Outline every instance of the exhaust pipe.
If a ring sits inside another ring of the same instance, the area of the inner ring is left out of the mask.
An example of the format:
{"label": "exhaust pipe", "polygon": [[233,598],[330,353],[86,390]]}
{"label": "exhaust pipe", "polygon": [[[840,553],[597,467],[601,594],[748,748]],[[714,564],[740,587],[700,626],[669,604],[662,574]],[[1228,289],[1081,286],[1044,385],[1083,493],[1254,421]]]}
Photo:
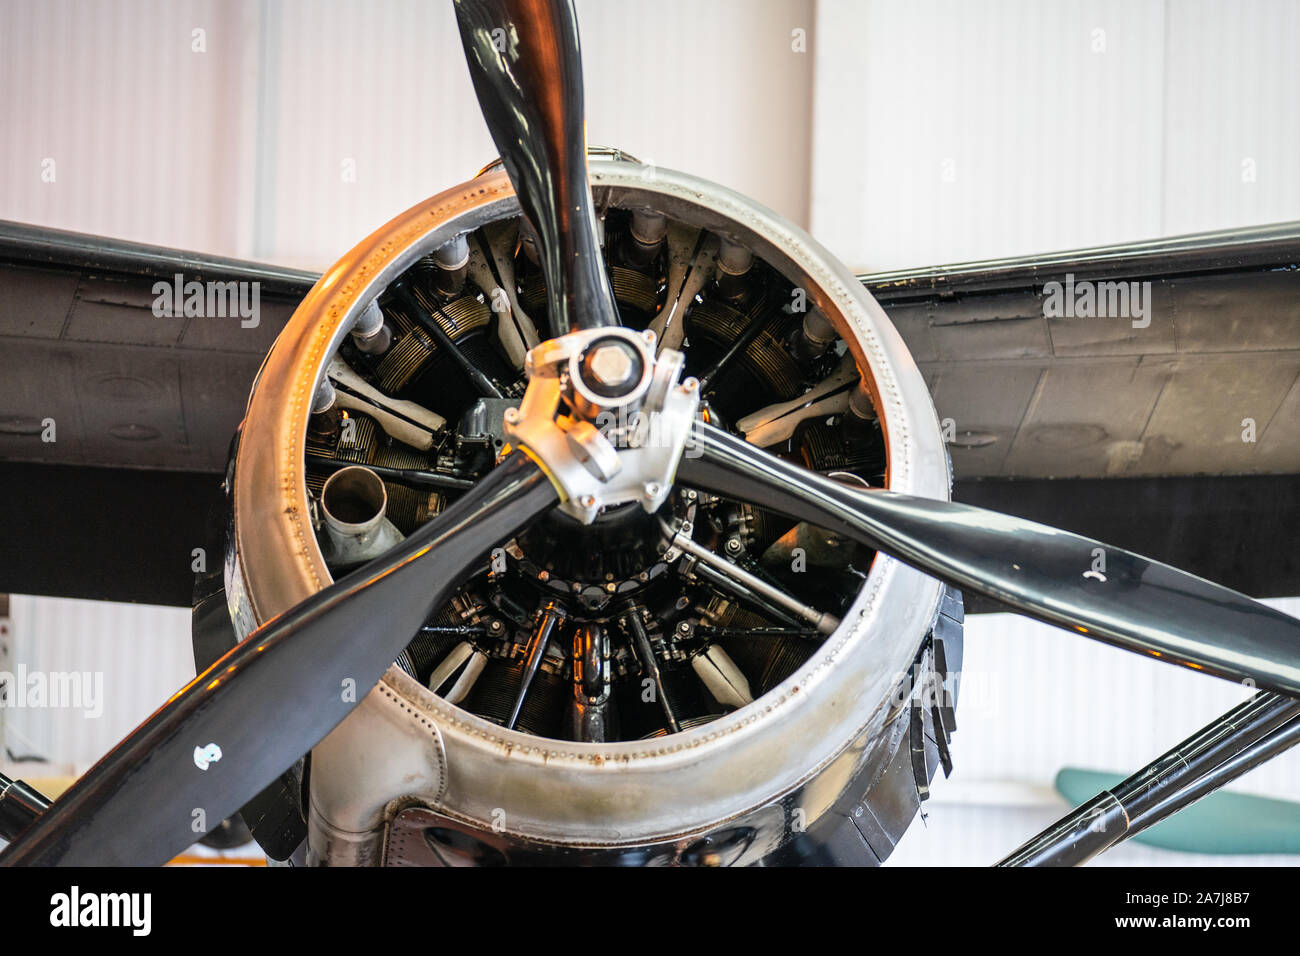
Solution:
{"label": "exhaust pipe", "polygon": [[333,570],[348,570],[370,561],[389,550],[404,539],[404,535],[386,517],[387,494],[384,483],[374,471],[362,466],[348,466],[334,473],[324,484],[320,501],[326,535],[323,550],[327,565]]}

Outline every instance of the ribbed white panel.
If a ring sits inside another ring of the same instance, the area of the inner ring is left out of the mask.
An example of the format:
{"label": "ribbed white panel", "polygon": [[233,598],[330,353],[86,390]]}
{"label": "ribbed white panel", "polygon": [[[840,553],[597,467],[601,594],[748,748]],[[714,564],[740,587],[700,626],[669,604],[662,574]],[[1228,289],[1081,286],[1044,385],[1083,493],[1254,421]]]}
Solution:
{"label": "ribbed white panel", "polygon": [[1168,66],[1164,177],[1165,235],[1300,218],[1300,124],[1297,111],[1300,76],[1300,5],[1290,0],[1248,0],[1231,3],[1220,0],[1189,0],[1168,5],[1167,62]]}
{"label": "ribbed white panel", "polygon": [[1024,253],[1150,236],[1160,233],[1164,5],[1158,0],[1041,3],[1031,0],[967,3],[956,0],[909,2],[823,0],[818,5],[812,232],[851,266],[875,269]]}
{"label": "ribbed white panel", "polygon": [[[0,217],[175,246],[323,268],[393,215],[432,194],[464,181],[496,155],[473,96],[449,0],[312,0],[119,0],[7,0],[0,40],[0,76],[7,94],[0,102]],[[620,146],[643,159],[717,180],[807,224],[814,0],[666,0],[653,4],[581,3],[590,143]],[[205,29],[206,53],[192,52],[194,29]],[[806,31],[806,53],[791,49],[794,30]],[[53,184],[40,179],[45,158],[55,161]]]}
{"label": "ribbed white panel", "polygon": [[259,96],[261,119],[257,255],[287,262],[324,267],[399,211],[470,176],[494,154],[485,128],[472,105],[473,93],[456,32],[452,4],[409,1],[364,3],[336,2],[289,2],[264,5],[261,26],[264,74]]}
{"label": "ribbed white panel", "polygon": [[5,746],[16,755],[38,755],[47,762],[19,764],[19,775],[34,777],[80,774],[194,676],[189,612],[183,609],[14,595],[11,603],[13,667],[24,664],[29,672],[102,673],[102,714],[93,718],[80,708],[4,709]]}
{"label": "ribbed white panel", "polygon": [[[0,136],[0,218],[220,253],[239,253],[240,207],[251,202],[243,172],[252,162],[245,85],[257,76],[241,69],[245,49],[257,49],[245,3],[214,0],[125,0],[108,4],[90,0],[6,0],[0,36]],[[195,29],[205,30],[206,52],[193,52]],[[45,161],[53,161],[54,182],[42,181]]]}
{"label": "ribbed white panel", "polygon": [[1164,2],[1160,0],[1094,0],[1046,4],[1029,0],[969,3],[952,0],[915,2],[823,0],[818,4],[812,232],[852,266],[879,269],[1022,254],[1300,218],[1300,125],[1295,120],[1295,94],[1300,88],[1300,7],[1285,0]]}
{"label": "ribbed white panel", "polygon": [[[1109,647],[1012,614],[976,615],[967,619],[961,697],[958,704],[953,777],[936,779],[933,798],[924,805],[930,821],[911,830],[900,845],[898,863],[992,863],[1068,809],[1050,790],[1057,772],[1067,766],[1122,773],[1134,772],[1252,693],[1240,686]],[[1231,784],[1232,790],[1300,801],[1300,752],[1293,749]],[[1110,862],[1228,864],[1246,862],[1233,857],[1199,857],[1131,846],[1122,850]],[[1264,602],[1300,617],[1300,598]],[[1007,807],[1006,787],[1026,795],[1027,806]]]}
{"label": "ribbed white panel", "polygon": [[[262,138],[257,256],[324,267],[389,218],[425,197],[466,180],[497,154],[473,96],[451,4],[408,0],[363,3],[288,2],[265,7],[262,26],[265,74],[260,96]],[[807,221],[808,103],[811,86],[811,57],[791,50],[792,29],[812,30],[811,0],[751,2],[731,0],[703,5],[681,0],[653,4],[580,3],[590,144],[619,146],[641,159],[714,178],[754,196],[800,221]]]}
{"label": "ribbed white panel", "polygon": [[[660,0],[649,3],[579,0],[578,13],[583,38],[590,142],[621,147],[644,161],[685,171],[720,183],[754,198],[806,228],[811,137],[811,102],[815,49],[813,0]],[[796,50],[796,31],[804,31],[803,51]]]}

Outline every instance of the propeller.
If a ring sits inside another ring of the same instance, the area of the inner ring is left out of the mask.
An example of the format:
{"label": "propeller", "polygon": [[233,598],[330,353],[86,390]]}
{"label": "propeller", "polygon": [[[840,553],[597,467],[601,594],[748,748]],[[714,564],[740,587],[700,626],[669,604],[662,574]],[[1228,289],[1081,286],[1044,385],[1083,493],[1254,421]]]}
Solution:
{"label": "propeller", "polygon": [[984,594],[1026,615],[1135,652],[1285,694],[1300,696],[1300,622],[1234,591],[1140,555],[1041,524],[963,504],[914,497],[893,492],[859,490],[808,471],[761,450],[713,426],[699,422],[676,474],[681,482],[732,498],[738,498],[847,536],[959,588]]}
{"label": "propeller", "polygon": [[[43,813],[0,856],[9,864],[156,864],[165,862],[256,794],[346,717],[427,619],[471,573],[490,547],[508,539],[559,502],[559,495],[535,459],[517,450],[447,509],[389,552],[265,624],[172,698]],[[1287,694],[1300,694],[1300,623],[1227,589],[1122,550],[1044,526],[968,506],[881,491],[861,492],[790,464],[712,426],[696,423],[693,451],[678,464],[680,481],[833,529],[962,588],[985,593],[1029,615],[1110,643]],[[586,165],[577,20],[569,0],[455,0],[458,22],[477,95],[524,212],[538,233],[554,334],[617,326],[618,313],[600,252]]]}
{"label": "propeller", "polygon": [[492,546],[502,543],[558,502],[557,494],[539,467],[523,453],[516,451],[457,501],[390,552],[350,574],[262,626],[196,678],[95,765],[0,854],[0,863],[15,865],[162,865],[233,813],[328,734],[362,699],[437,607],[445,602]]}
{"label": "propeller", "polygon": [[455,5],[462,42],[481,109],[524,213],[537,232],[553,335],[562,335],[569,331],[619,325],[619,312],[601,256],[587,166],[582,69],[576,15],[570,0],[456,0]]}

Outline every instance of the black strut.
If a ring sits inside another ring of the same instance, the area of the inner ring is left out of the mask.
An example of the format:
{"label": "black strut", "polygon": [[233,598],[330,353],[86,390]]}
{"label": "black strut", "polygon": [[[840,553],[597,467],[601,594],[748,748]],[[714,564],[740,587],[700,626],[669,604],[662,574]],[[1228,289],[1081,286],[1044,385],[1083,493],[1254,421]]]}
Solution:
{"label": "black strut", "polygon": [[0,772],[0,837],[11,842],[33,821],[50,806],[51,801],[24,781],[11,779]]}

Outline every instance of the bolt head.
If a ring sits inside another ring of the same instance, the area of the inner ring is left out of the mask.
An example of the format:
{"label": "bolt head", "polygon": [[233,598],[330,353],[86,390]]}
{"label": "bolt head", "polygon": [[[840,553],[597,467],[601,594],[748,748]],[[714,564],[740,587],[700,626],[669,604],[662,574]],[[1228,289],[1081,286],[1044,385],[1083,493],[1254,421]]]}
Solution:
{"label": "bolt head", "polygon": [[608,387],[619,387],[628,384],[632,379],[635,369],[634,358],[624,346],[612,344],[594,348],[589,357],[589,370],[594,380]]}

